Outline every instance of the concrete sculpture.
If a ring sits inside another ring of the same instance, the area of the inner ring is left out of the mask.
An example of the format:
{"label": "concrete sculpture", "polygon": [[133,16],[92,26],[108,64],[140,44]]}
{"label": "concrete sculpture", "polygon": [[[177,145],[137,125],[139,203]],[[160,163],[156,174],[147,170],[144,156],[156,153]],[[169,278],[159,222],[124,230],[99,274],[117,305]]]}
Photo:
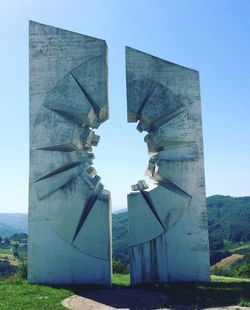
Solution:
{"label": "concrete sculpture", "polygon": [[203,147],[199,83],[199,72],[169,62],[131,48],[126,48],[126,69],[128,122],[139,122],[137,128],[140,132],[147,131],[145,138],[150,156],[146,174],[157,182],[149,188],[144,180],[132,186],[132,191],[128,196],[130,261],[131,273],[131,284],[152,282],[183,281],[209,281],[209,255],[205,190]]}
{"label": "concrete sculpture", "polygon": [[92,165],[93,158],[92,147],[98,145],[99,137],[92,131],[108,118],[107,75],[107,47],[105,41],[53,27],[30,21],[30,180],[29,205],[28,281],[34,283],[73,284],[90,283],[111,285],[111,223],[110,194],[101,184],[100,179]]}

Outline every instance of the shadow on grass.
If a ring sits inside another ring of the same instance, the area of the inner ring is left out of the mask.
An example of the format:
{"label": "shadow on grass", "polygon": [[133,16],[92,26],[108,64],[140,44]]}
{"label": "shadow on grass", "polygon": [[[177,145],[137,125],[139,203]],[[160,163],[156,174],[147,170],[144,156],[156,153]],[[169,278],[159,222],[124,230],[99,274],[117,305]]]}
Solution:
{"label": "shadow on grass", "polygon": [[214,282],[210,283],[203,284],[199,283],[181,283],[159,284],[139,286],[147,290],[160,292],[168,295],[169,298],[167,303],[163,306],[187,305],[197,307],[226,306],[233,305],[250,306],[250,282],[233,282],[229,283],[221,282]]}
{"label": "shadow on grass", "polygon": [[[143,297],[142,290],[146,291],[145,297],[146,295],[149,303],[144,309],[155,309],[153,305],[154,301],[153,296],[158,296],[154,294],[157,293],[162,294],[168,297],[162,300],[161,307],[171,307],[179,305],[188,306],[197,309],[205,307],[219,307],[233,305],[247,306],[250,307],[250,282],[226,282],[220,281],[208,283],[175,283],[159,284],[139,285],[131,287],[129,285],[129,277],[123,277],[113,279],[113,284],[112,288],[97,285],[79,286],[64,286],[64,288],[71,290],[74,294],[89,298],[97,302],[105,304],[112,307],[126,308],[130,307],[130,309],[142,309],[136,304],[140,304],[140,301]],[[134,302],[134,306],[132,308],[130,304]],[[152,297],[152,303],[150,306],[150,299]]]}

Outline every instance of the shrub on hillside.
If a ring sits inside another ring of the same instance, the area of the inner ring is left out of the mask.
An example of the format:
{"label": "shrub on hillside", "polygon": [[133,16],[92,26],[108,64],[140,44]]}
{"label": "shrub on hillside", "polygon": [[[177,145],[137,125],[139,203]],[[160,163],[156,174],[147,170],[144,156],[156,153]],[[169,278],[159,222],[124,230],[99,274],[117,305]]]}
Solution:
{"label": "shrub on hillside", "polygon": [[233,277],[234,275],[232,271],[233,270],[223,269],[222,267],[214,266],[211,269],[211,274],[214,275],[220,276]]}
{"label": "shrub on hillside", "polygon": [[15,241],[18,242],[22,242],[23,240],[27,240],[28,236],[26,233],[15,233],[11,235],[10,238],[10,239]]}
{"label": "shrub on hillside", "polygon": [[23,261],[17,268],[17,274],[20,278],[27,279],[27,261]]}
{"label": "shrub on hillside", "polygon": [[6,278],[12,275],[16,272],[16,268],[10,264],[8,260],[0,260],[0,279]]}
{"label": "shrub on hillside", "polygon": [[123,274],[127,274],[129,273],[129,269],[128,266],[123,263],[119,260],[117,259],[113,259],[112,261],[113,269],[113,273]]}
{"label": "shrub on hillside", "polygon": [[235,275],[236,277],[245,278],[250,278],[250,263],[246,263],[240,266],[236,267],[235,271]]}

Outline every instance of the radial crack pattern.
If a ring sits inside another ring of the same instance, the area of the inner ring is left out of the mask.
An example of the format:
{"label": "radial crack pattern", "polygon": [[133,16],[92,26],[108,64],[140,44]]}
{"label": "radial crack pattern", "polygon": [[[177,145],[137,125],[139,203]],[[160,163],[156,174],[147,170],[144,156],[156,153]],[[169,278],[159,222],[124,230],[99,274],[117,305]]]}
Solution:
{"label": "radial crack pattern", "polygon": [[50,173],[36,180],[35,182],[38,182],[45,179],[49,178],[58,174],[62,172],[64,172],[73,168],[80,164],[80,162],[75,162],[77,163],[69,163],[64,165]]}
{"label": "radial crack pattern", "polygon": [[71,74],[77,84],[88,100],[89,102],[92,106],[97,116],[99,115],[100,109],[99,107],[94,101],[85,88],[80,83],[74,75],[72,72]]}
{"label": "radial crack pattern", "polygon": [[165,232],[165,228],[164,225],[160,219],[155,207],[151,198],[150,197],[149,193],[144,191],[140,191],[143,197],[147,203],[153,213],[158,221],[162,227]]}
{"label": "radial crack pattern", "polygon": [[86,200],[82,213],[77,226],[73,237],[72,242],[73,243],[78,235],[86,220],[97,199],[98,195],[97,194],[93,194]]}
{"label": "radial crack pattern", "polygon": [[151,82],[151,84],[147,93],[145,97],[138,110],[137,115],[137,119],[140,119],[141,115],[142,112],[144,108],[149,100],[149,99],[153,92],[155,88],[155,86],[153,82]]}
{"label": "radial crack pattern", "polygon": [[127,112],[128,122],[138,122],[136,130],[148,132],[144,139],[147,144],[150,157],[146,175],[157,182],[147,188],[145,181],[141,180],[136,184],[131,186],[131,192],[128,197],[129,245],[131,280],[132,285],[154,282],[183,281],[209,281],[209,260],[207,227],[204,220],[205,208],[205,191],[202,134],[200,107],[199,76],[197,71],[183,67],[128,47],[126,51]]}
{"label": "radial crack pattern", "polygon": [[[100,137],[95,134],[93,129],[97,128],[108,119],[108,85],[107,46],[105,41],[88,36],[34,22],[30,22],[30,130],[30,171],[29,194],[29,226],[28,281],[34,283],[43,283],[73,285],[78,284],[90,284],[111,285],[111,215],[110,193],[105,190],[93,165],[94,156],[91,149],[98,145]],[[42,240],[41,246],[37,248],[37,242]],[[60,264],[58,264],[58,253],[60,253]],[[43,253],[48,253],[47,260]],[[47,263],[48,258],[52,264]]]}

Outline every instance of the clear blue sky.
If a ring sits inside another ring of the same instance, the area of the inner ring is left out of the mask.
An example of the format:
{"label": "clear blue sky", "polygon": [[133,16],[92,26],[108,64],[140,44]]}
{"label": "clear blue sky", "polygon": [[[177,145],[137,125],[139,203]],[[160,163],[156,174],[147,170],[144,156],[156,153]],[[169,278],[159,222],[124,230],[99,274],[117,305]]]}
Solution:
{"label": "clear blue sky", "polygon": [[107,189],[111,190],[114,210],[126,205],[126,197],[131,185],[143,178],[148,158],[146,144],[142,141],[145,134],[137,132],[135,125],[126,123],[126,96],[124,47],[127,45],[178,64],[196,69],[200,72],[203,120],[207,195],[220,194],[235,196],[250,196],[250,13],[250,1],[207,0],[76,0],[0,0],[0,36],[1,40],[0,57],[1,79],[0,88],[1,104],[0,123],[1,127],[0,136],[1,145],[0,162],[0,212],[27,212],[28,208],[28,78],[28,20],[32,20],[103,39],[107,42],[109,49],[109,84],[110,120],[103,124],[97,132],[102,137],[99,145],[94,151],[96,156],[95,167]]}

